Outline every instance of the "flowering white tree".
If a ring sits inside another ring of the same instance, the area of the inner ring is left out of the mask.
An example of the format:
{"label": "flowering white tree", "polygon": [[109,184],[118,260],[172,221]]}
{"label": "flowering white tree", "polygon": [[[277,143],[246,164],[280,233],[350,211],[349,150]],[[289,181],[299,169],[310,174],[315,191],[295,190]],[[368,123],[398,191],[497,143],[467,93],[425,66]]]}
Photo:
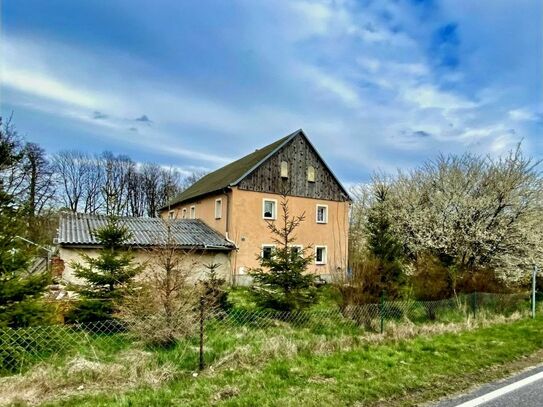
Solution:
{"label": "flowering white tree", "polygon": [[389,208],[394,231],[412,254],[433,253],[448,267],[456,273],[465,272],[479,268],[493,270],[499,277],[511,282],[519,282],[528,275],[527,270],[535,262],[540,264],[543,259],[543,183],[538,167],[540,163],[524,156],[519,147],[502,158],[495,159],[467,154],[460,156],[441,156],[410,172],[400,172],[391,185]]}

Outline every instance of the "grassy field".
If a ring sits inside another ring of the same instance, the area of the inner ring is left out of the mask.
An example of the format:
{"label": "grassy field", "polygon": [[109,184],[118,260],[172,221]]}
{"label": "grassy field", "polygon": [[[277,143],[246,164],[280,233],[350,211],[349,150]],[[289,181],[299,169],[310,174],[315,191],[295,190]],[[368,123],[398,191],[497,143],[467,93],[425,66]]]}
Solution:
{"label": "grassy field", "polygon": [[377,405],[386,401],[386,405],[410,405],[465,388],[478,379],[490,379],[506,372],[506,367],[496,368],[532,354],[543,348],[543,318],[532,320],[513,315],[507,320],[503,317],[481,318],[460,323],[417,325],[389,325],[384,335],[376,334],[354,335],[346,331],[344,335],[328,335],[325,330],[314,331],[284,326],[276,326],[256,331],[244,330],[218,335],[211,334],[208,354],[209,368],[199,374],[189,369],[196,354],[186,346],[155,352],[118,348],[118,352],[108,361],[96,362],[86,359],[65,360],[57,365],[34,369],[23,375],[3,379],[0,383],[0,402],[18,405],[39,404],[43,401],[50,406],[205,406],[209,405],[248,406],[302,405],[306,406],[337,405]]}

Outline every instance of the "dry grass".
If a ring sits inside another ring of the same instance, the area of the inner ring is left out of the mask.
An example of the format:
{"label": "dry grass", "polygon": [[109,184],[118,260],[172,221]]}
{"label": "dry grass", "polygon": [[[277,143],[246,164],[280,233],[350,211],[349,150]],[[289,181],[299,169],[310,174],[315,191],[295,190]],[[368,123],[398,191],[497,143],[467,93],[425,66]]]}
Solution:
{"label": "dry grass", "polygon": [[[274,327],[272,331],[248,331],[236,337],[235,346],[226,348],[224,353],[219,354],[203,375],[209,379],[222,374],[225,370],[236,371],[240,370],[253,371],[273,360],[291,359],[303,353],[313,355],[326,356],[339,352],[356,350],[365,345],[376,345],[403,341],[418,337],[430,337],[441,334],[468,331],[503,323],[510,323],[524,317],[519,312],[508,317],[492,315],[481,314],[476,318],[469,318],[463,322],[445,323],[414,324],[408,321],[387,322],[384,334],[373,333],[325,335],[316,334],[309,331],[293,329],[292,327]],[[39,365],[26,373],[0,379],[0,405],[16,404],[37,405],[44,402],[65,399],[78,395],[89,395],[106,392],[113,388],[117,394],[141,386],[150,386],[155,388],[186,372],[178,366],[168,363],[160,364],[155,353],[133,350],[118,353],[111,362],[74,358],[63,364],[51,365]],[[237,396],[241,389],[231,387],[216,387],[208,403],[215,404]],[[316,375],[308,380],[312,383],[327,383],[334,379]]]}
{"label": "dry grass", "polygon": [[60,366],[40,365],[25,374],[6,377],[0,379],[0,405],[8,405],[17,403],[27,405],[37,405],[46,401],[72,396],[76,394],[93,393],[110,389],[125,390],[141,385],[150,385],[155,386],[172,379],[175,375],[175,369],[167,364],[159,366],[151,353],[132,350],[120,354],[113,363],[104,363],[81,358],[75,358]]}

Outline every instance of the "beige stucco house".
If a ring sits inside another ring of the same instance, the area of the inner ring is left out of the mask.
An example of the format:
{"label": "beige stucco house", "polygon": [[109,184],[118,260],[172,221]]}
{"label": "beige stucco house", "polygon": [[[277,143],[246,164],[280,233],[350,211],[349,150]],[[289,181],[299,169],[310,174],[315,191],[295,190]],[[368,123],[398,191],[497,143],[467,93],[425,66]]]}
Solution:
{"label": "beige stucco house", "polygon": [[296,216],[305,213],[306,219],[296,232],[296,245],[309,248],[315,259],[308,270],[327,279],[334,270],[347,270],[348,238],[350,196],[301,129],[285,137],[203,177],[161,209],[161,217],[167,219],[199,219],[226,238],[236,248],[230,254],[230,273],[234,282],[242,283],[249,270],[259,266],[258,256],[269,256],[274,246],[272,235],[268,228],[268,222],[275,222],[281,215],[280,205],[283,193],[288,196],[290,213]]}

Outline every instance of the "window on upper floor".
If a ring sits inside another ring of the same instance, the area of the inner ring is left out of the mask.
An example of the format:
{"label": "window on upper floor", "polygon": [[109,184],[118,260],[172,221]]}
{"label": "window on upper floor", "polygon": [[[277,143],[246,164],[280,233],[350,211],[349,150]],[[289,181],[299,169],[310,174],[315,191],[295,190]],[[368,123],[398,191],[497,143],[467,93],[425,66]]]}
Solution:
{"label": "window on upper floor", "polygon": [[175,211],[174,210],[170,210],[168,213],[168,219],[174,219],[175,215]]}
{"label": "window on upper floor", "polygon": [[262,245],[262,249],[261,254],[262,259],[266,259],[267,260],[271,259],[274,253],[275,249],[276,246],[271,244],[267,245]]}
{"label": "window on upper floor", "polygon": [[307,169],[307,181],[310,182],[315,182],[315,168],[312,166],[308,166]]}
{"label": "window on upper floor", "polygon": [[196,209],[195,206],[191,206],[190,211],[190,217],[191,219],[195,219],[196,217],[196,211],[195,213]]}
{"label": "window on upper floor", "polygon": [[281,161],[280,168],[281,177],[283,178],[287,178],[289,177],[288,170],[288,162],[286,161]]}
{"label": "window on upper floor", "polygon": [[263,202],[263,218],[265,219],[272,220],[276,219],[276,210],[277,202],[276,200],[268,199],[264,199]]}
{"label": "window on upper floor", "polygon": [[327,260],[327,247],[325,246],[315,246],[315,262],[317,265],[321,265],[326,264]]}
{"label": "window on upper floor", "polygon": [[324,224],[328,222],[328,206],[326,205],[317,205],[316,208],[316,222],[322,224]]}
{"label": "window on upper floor", "polygon": [[222,217],[222,199],[216,199],[215,202],[215,207],[214,211],[215,219],[221,219]]}
{"label": "window on upper floor", "polygon": [[186,219],[187,217],[187,209],[185,208],[183,208],[182,213],[182,219]]}

